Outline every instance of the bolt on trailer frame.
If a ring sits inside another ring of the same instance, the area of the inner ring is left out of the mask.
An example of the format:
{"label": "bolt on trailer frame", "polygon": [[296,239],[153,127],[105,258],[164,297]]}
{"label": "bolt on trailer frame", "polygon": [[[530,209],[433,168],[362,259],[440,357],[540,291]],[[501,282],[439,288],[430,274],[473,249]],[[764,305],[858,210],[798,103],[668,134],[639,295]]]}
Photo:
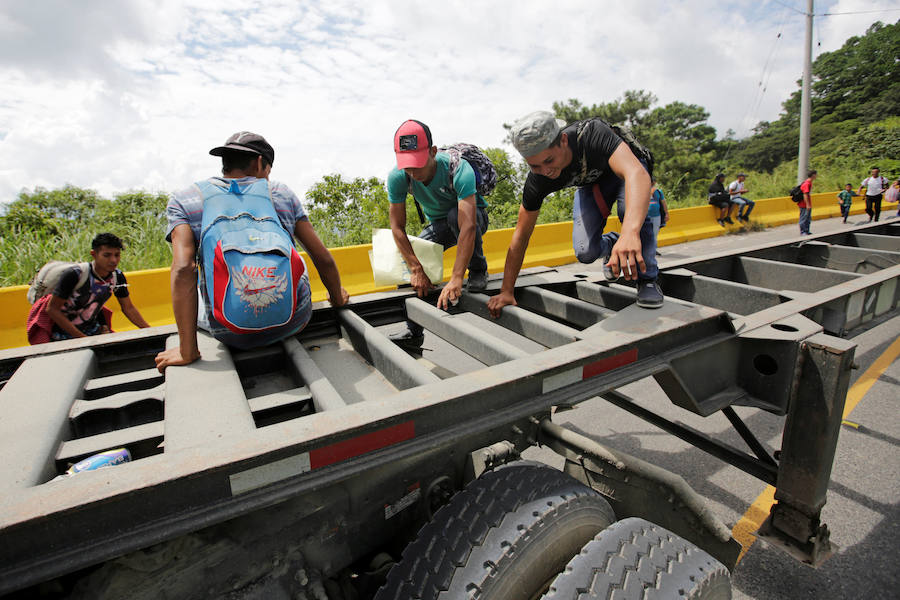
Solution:
{"label": "bolt on trailer frame", "polygon": [[[201,335],[203,361],[159,375],[153,368],[153,356],[176,338],[171,326],[0,352],[0,447],[5,458],[0,469],[0,593],[18,589],[182,535],[260,514],[275,506],[318,516],[322,527],[309,537],[322,572],[332,572],[381,547],[401,522],[412,523],[466,479],[538,442],[567,457],[566,470],[608,497],[619,518],[641,515],[700,545],[731,568],[740,549],[730,532],[679,477],[551,423],[550,409],[601,396],[777,488],[776,501],[763,533],[805,561],[817,565],[831,550],[827,528],[820,523],[855,346],[837,336],[897,310],[900,244],[897,225],[881,225],[677,262],[660,274],[669,298],[660,310],[635,307],[633,288],[604,281],[599,273],[532,272],[518,280],[517,307],[507,307],[497,321],[488,318],[486,294],[466,294],[449,314],[404,290],[362,297],[343,310],[318,306],[308,327],[297,337],[257,351],[233,351]],[[749,447],[750,453],[652,413],[616,389],[652,375],[675,405],[704,417],[722,410]],[[731,408],[748,404],[785,417],[781,452],[770,453]],[[52,482],[69,464],[101,450],[129,447],[134,462]],[[388,342],[384,328],[409,318],[426,327],[426,351],[419,357]]]}

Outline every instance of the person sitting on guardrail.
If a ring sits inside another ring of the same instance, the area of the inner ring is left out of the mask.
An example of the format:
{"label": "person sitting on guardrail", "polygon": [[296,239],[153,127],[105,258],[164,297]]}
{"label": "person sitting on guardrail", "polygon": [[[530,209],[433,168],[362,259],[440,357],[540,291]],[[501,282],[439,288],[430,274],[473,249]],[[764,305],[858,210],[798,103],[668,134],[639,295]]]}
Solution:
{"label": "person sitting on guardrail", "polygon": [[724,185],[725,173],[718,173],[708,189],[708,202],[719,210],[719,215],[716,220],[723,228],[726,224],[733,224],[733,220],[730,217],[735,205],[731,200],[729,193],[726,190]]}
{"label": "person sitting on guardrail", "polygon": [[91,263],[73,264],[66,268],[65,264],[54,263],[64,269],[53,276],[54,286],[45,290],[45,295],[36,301],[29,315],[27,326],[28,339],[31,344],[43,343],[104,334],[111,331],[111,311],[103,306],[114,294],[123,313],[136,327],[145,328],[150,327],[129,296],[128,285],[125,275],[118,267],[123,247],[122,239],[111,233],[100,233],[91,241]]}
{"label": "person sitting on guardrail", "polygon": [[[268,180],[274,160],[274,149],[262,136],[246,131],[233,134],[223,146],[214,147],[209,153],[222,159],[222,177],[212,177],[170,195],[166,210],[168,221],[166,240],[172,243],[171,284],[173,308],[180,344],[156,355],[156,366],[161,373],[169,366],[189,364],[201,358],[197,338],[198,326],[225,344],[243,348],[263,346],[295,334],[305,327],[311,315],[311,294],[305,266],[294,245],[293,236],[301,243],[312,260],[328,292],[331,304],[336,307],[346,305],[350,297],[343,287],[334,259],[313,229],[298,197],[283,183]],[[202,274],[198,292],[198,265]]]}
{"label": "person sitting on guardrail", "polygon": [[[530,168],[524,187],[516,226],[507,254],[501,291],[489,300],[489,310],[497,318],[505,305],[516,305],[514,294],[515,284],[544,199],[550,194],[568,187],[576,187],[573,209],[573,248],[578,261],[587,264],[602,258],[604,275],[609,281],[620,277],[637,282],[637,305],[646,308],[657,308],[663,305],[664,297],[657,283],[658,271],[653,226],[647,215],[650,199],[650,179],[653,157],[625,130],[615,128],[596,117],[567,125],[548,111],[537,111],[522,118],[511,127],[511,141]],[[621,233],[604,232],[612,203],[616,203],[621,223]]]}
{"label": "person sitting on guardrail", "polygon": [[739,221],[749,222],[749,216],[755,206],[755,202],[743,196],[750,191],[743,185],[747,175],[743,173],[738,173],[736,180],[730,183],[728,188],[728,192],[730,196],[730,202],[739,207],[737,217]]}

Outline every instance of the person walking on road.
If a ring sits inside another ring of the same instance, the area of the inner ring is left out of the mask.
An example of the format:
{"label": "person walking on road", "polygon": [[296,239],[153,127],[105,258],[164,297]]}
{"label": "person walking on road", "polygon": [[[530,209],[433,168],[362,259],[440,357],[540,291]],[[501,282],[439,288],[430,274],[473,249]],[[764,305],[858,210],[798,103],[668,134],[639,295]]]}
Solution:
{"label": "person walking on road", "polygon": [[817,176],[817,170],[809,170],[807,179],[800,185],[800,189],[803,194],[803,199],[798,203],[799,213],[798,223],[801,235],[810,235],[811,215],[812,204],[811,203],[811,192],[812,184]]}
{"label": "person walking on road", "polygon": [[[891,203],[895,203],[900,202],[900,179],[894,181],[885,193],[885,201]],[[900,204],[898,204],[898,209],[897,216],[900,216]]]}
{"label": "person walking on road", "polygon": [[871,168],[870,176],[862,181],[857,193],[862,195],[862,189],[866,189],[865,199],[866,213],[869,217],[869,222],[878,221],[880,216],[882,199],[884,191],[888,189],[889,184],[888,180],[881,176],[878,166]]}
{"label": "person walking on road", "polygon": [[844,190],[838,193],[839,204],[844,223],[846,223],[849,216],[852,203],[852,197],[857,195],[852,189],[851,183],[847,183]]}

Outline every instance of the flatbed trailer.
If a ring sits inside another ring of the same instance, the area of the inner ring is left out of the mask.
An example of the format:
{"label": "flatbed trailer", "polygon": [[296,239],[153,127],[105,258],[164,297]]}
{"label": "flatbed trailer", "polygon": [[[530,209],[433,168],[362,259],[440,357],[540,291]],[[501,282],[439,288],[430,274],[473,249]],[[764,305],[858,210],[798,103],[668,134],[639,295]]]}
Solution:
{"label": "flatbed trailer", "polygon": [[[516,307],[507,307],[496,321],[488,317],[487,300],[500,286],[493,280],[485,294],[465,294],[449,313],[405,290],[358,297],[344,310],[318,304],[308,327],[295,338],[253,351],[235,351],[201,335],[201,362],[156,373],[153,356],[177,339],[173,325],[0,352],[0,488],[0,594],[16,592],[23,597],[295,597],[336,598],[371,597],[383,583],[379,597],[456,597],[453,586],[476,598],[537,597],[547,589],[564,598],[545,573],[530,591],[490,592],[502,560],[485,560],[492,567],[467,583],[475,567],[427,549],[449,544],[445,532],[480,526],[480,520],[450,513],[491,515],[491,495],[522,495],[504,515],[534,502],[544,470],[516,459],[529,447],[542,444],[565,457],[565,476],[608,504],[595,520],[645,519],[704,551],[728,569],[734,569],[741,545],[679,476],[552,423],[553,412],[599,396],[775,487],[777,501],[759,534],[805,562],[817,566],[834,548],[821,519],[856,345],[842,337],[896,312],[900,303],[900,225],[878,224],[838,234],[826,234],[679,261],[660,272],[667,303],[656,311],[635,306],[633,287],[605,281],[599,271],[572,273],[536,268],[519,277]],[[617,389],[652,376],[675,406],[704,417],[722,411],[747,445],[737,448],[645,409]],[[753,406],[785,417],[781,447],[772,452],[742,421],[732,406]],[[133,462],[58,479],[72,462],[119,446],[129,449]],[[390,342],[384,333],[408,318],[426,327],[425,351],[411,354]],[[563,567],[597,533],[584,524],[575,547],[555,550]],[[554,478],[551,497],[583,497]]]}

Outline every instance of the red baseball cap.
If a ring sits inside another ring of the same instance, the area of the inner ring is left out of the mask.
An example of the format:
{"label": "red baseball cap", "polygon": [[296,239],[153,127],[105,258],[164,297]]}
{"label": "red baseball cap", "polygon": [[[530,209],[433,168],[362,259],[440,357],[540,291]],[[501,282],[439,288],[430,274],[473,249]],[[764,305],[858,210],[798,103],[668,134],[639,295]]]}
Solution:
{"label": "red baseball cap", "polygon": [[397,160],[398,169],[413,168],[422,168],[426,163],[433,143],[429,127],[417,120],[407,120],[396,130],[394,138],[394,149]]}

